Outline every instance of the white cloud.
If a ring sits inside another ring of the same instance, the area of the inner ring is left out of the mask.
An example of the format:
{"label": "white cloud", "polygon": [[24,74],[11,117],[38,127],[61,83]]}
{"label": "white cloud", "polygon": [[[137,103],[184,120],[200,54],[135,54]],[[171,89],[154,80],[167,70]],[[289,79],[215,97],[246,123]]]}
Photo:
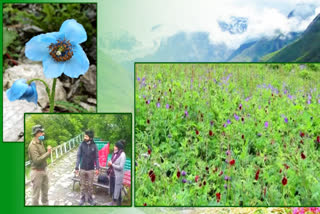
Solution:
{"label": "white cloud", "polygon": [[[272,36],[279,31],[285,34],[294,31],[303,31],[317,14],[315,14],[307,20],[301,21],[296,18],[287,19],[287,15],[297,4],[306,3],[320,6],[320,2],[320,0],[285,0],[281,1],[277,0],[226,0],[222,1],[202,0],[195,1],[177,0],[155,1],[146,0],[142,1],[132,1],[131,5],[127,5],[127,9],[119,8],[115,8],[118,16],[125,16],[130,10],[130,19],[125,19],[118,21],[120,26],[118,30],[123,30],[134,36],[140,45],[131,50],[131,52],[126,54],[126,59],[133,58],[138,58],[151,53],[157,49],[161,41],[179,32],[209,32],[211,43],[224,43],[232,48],[237,48],[246,40],[263,36]],[[248,17],[248,27],[245,33],[236,35],[232,35],[227,32],[222,32],[216,20],[222,20],[231,16]],[[151,28],[157,25],[161,26],[154,30]],[[119,56],[125,52],[119,51]],[[320,12],[319,6],[316,13]]]}

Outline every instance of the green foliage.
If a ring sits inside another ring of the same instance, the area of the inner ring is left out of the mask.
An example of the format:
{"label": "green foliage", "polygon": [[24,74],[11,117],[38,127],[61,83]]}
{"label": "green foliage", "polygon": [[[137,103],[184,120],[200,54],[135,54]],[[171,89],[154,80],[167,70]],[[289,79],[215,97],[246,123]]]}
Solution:
{"label": "green foliage", "polygon": [[26,160],[28,159],[27,154],[27,148],[33,136],[31,134],[33,125],[40,124],[44,127],[46,140],[44,141],[46,146],[50,145],[54,147],[64,143],[82,132],[89,129],[94,131],[96,136],[108,141],[111,143],[111,149],[119,139],[124,139],[127,141],[125,150],[127,157],[131,158],[132,146],[132,123],[130,114],[31,114],[26,116],[25,131],[25,143]]}
{"label": "green foliage", "polygon": [[77,104],[64,101],[55,101],[55,106],[63,108],[71,112],[78,112],[87,113],[88,111],[79,105],[77,105]]}
{"label": "green foliage", "polygon": [[4,55],[7,51],[8,46],[14,41],[17,36],[17,33],[13,31],[8,30],[7,28],[3,28],[3,53]]}
{"label": "green foliage", "polygon": [[[246,206],[289,206],[299,204],[306,206],[311,206],[320,203],[318,199],[320,178],[320,144],[315,141],[320,134],[320,125],[318,117],[320,110],[319,71],[297,64],[186,64],[136,64],[136,78],[141,78],[136,83],[135,159],[137,163],[135,174],[136,180],[136,204],[142,206],[145,202],[149,206],[239,206],[240,201]],[[176,174],[178,170],[187,172],[187,175],[177,178]],[[151,169],[156,176],[155,183],[151,181],[149,173]],[[283,187],[281,181],[285,175],[289,183]],[[255,173],[260,169],[259,179],[255,180]],[[221,201],[217,201],[216,193],[221,193]],[[235,166],[228,164],[231,159],[235,160]],[[223,180],[226,175],[231,177],[230,181]],[[199,181],[195,182],[195,175],[199,175]],[[226,155],[227,150],[231,150],[231,156]],[[186,179],[187,183],[182,183],[182,178]],[[307,158],[302,158],[302,151]],[[302,138],[300,132],[306,133]],[[222,170],[224,175],[218,176]],[[150,148],[151,156],[147,155]],[[288,170],[284,164],[289,165]],[[140,80],[145,76],[145,81]],[[264,122],[268,122],[267,128]]]}

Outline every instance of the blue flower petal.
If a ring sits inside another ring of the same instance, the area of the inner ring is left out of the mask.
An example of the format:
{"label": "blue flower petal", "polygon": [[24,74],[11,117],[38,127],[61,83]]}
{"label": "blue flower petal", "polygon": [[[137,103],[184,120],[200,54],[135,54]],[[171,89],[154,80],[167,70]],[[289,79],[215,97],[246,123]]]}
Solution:
{"label": "blue flower petal", "polygon": [[83,74],[87,72],[89,68],[89,61],[85,53],[80,45],[75,45],[73,49],[73,53],[74,53],[73,57],[69,60],[65,62],[64,70],[64,74],[72,78],[76,78]]}
{"label": "blue flower petal", "polygon": [[75,20],[74,19],[70,19],[65,21],[64,21],[60,28],[60,32],[63,33],[64,33],[65,38],[71,42],[79,44],[87,40],[87,35],[85,30],[84,27]]}
{"label": "blue flower petal", "polygon": [[62,38],[62,34],[58,32],[54,32],[52,33],[40,34],[40,35],[33,37],[30,41],[26,43],[25,54],[28,59],[36,61],[42,61],[48,54],[49,56],[49,48],[48,48],[51,43],[56,43],[56,40],[60,38]]}
{"label": "blue flower petal", "polygon": [[26,91],[26,92],[19,98],[23,100],[24,99],[28,101],[28,102],[32,102],[36,104],[37,104],[38,96],[36,88],[36,86],[35,82],[32,82],[31,84]]}
{"label": "blue flower petal", "polygon": [[10,101],[14,101],[20,99],[21,96],[27,91],[28,87],[28,86],[25,79],[17,79],[13,84],[11,88],[6,91],[7,96],[9,100]]}
{"label": "blue flower petal", "polygon": [[64,66],[65,66],[65,62],[57,62],[49,55],[47,55],[43,60],[43,67],[44,73],[47,79],[48,78],[55,78],[60,76],[63,72]]}

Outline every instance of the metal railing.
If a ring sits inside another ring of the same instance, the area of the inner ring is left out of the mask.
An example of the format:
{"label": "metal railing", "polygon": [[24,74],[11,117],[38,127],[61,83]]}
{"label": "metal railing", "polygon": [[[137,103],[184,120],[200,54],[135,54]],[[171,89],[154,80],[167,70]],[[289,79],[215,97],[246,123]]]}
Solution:
{"label": "metal railing", "polygon": [[[50,164],[51,164],[70,151],[80,144],[83,141],[84,133],[80,134],[66,142],[56,147],[52,148],[50,155]],[[31,162],[30,160],[25,162],[25,166],[26,168],[30,166]],[[28,183],[27,179],[29,177],[26,172],[26,183]]]}

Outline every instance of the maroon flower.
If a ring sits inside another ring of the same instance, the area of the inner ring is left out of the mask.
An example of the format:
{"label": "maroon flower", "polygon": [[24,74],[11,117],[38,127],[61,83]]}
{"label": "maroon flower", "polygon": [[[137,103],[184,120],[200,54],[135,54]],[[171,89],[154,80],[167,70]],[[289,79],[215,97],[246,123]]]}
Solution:
{"label": "maroon flower", "polygon": [[304,144],[303,140],[300,140],[300,143],[303,144]]}
{"label": "maroon flower", "polygon": [[213,136],[213,134],[212,130],[209,130],[209,136]]}
{"label": "maroon flower", "polygon": [[219,174],[220,177],[223,173],[223,172],[222,170]]}
{"label": "maroon flower", "polygon": [[282,173],[282,169],[281,170],[280,168],[279,173]]}
{"label": "maroon flower", "polygon": [[172,92],[170,87],[169,92]]}
{"label": "maroon flower", "polygon": [[305,155],[302,151],[301,153],[301,158],[304,159],[307,157]]}
{"label": "maroon flower", "polygon": [[148,149],[148,154],[151,155],[151,149]]}
{"label": "maroon flower", "polygon": [[150,170],[149,172],[149,176],[152,182],[155,182],[156,177],[153,171],[154,170]]}
{"label": "maroon flower", "polygon": [[206,168],[206,171],[210,170],[209,169],[208,165]]}
{"label": "maroon flower", "polygon": [[160,96],[158,99],[158,102],[160,102]]}
{"label": "maroon flower", "polygon": [[287,169],[291,168],[286,164],[284,164],[284,167]]}
{"label": "maroon flower", "polygon": [[197,176],[199,175],[195,176],[195,182],[198,182],[199,176]]}
{"label": "maroon flower", "polygon": [[150,124],[150,120],[148,118],[147,120],[147,124]]}
{"label": "maroon flower", "polygon": [[203,185],[205,186],[206,185],[206,181],[203,181]]}
{"label": "maroon flower", "polygon": [[304,137],[305,135],[302,131],[300,134],[301,137]]}
{"label": "maroon flower", "polygon": [[177,177],[180,178],[181,173],[180,172],[178,169],[177,173]]}
{"label": "maroon flower", "polygon": [[235,164],[235,160],[233,158],[229,163],[231,166]]}
{"label": "maroon flower", "polygon": [[145,203],[142,205],[147,206],[147,204]]}
{"label": "maroon flower", "polygon": [[244,135],[242,135],[242,139],[244,139]]}
{"label": "maroon flower", "polygon": [[198,130],[195,131],[197,136],[198,134],[199,136],[199,131]]}
{"label": "maroon flower", "polygon": [[202,183],[200,183],[199,186],[200,188],[202,185]]}
{"label": "maroon flower", "polygon": [[220,193],[216,193],[217,202],[220,202],[221,196],[221,194]]}
{"label": "maroon flower", "polygon": [[283,185],[285,186],[287,183],[287,178],[285,177],[283,177],[282,182]]}
{"label": "maroon flower", "polygon": [[317,136],[317,142],[320,143],[320,136]]}
{"label": "maroon flower", "polygon": [[259,178],[260,169],[258,169],[255,175],[255,180],[258,180]]}

